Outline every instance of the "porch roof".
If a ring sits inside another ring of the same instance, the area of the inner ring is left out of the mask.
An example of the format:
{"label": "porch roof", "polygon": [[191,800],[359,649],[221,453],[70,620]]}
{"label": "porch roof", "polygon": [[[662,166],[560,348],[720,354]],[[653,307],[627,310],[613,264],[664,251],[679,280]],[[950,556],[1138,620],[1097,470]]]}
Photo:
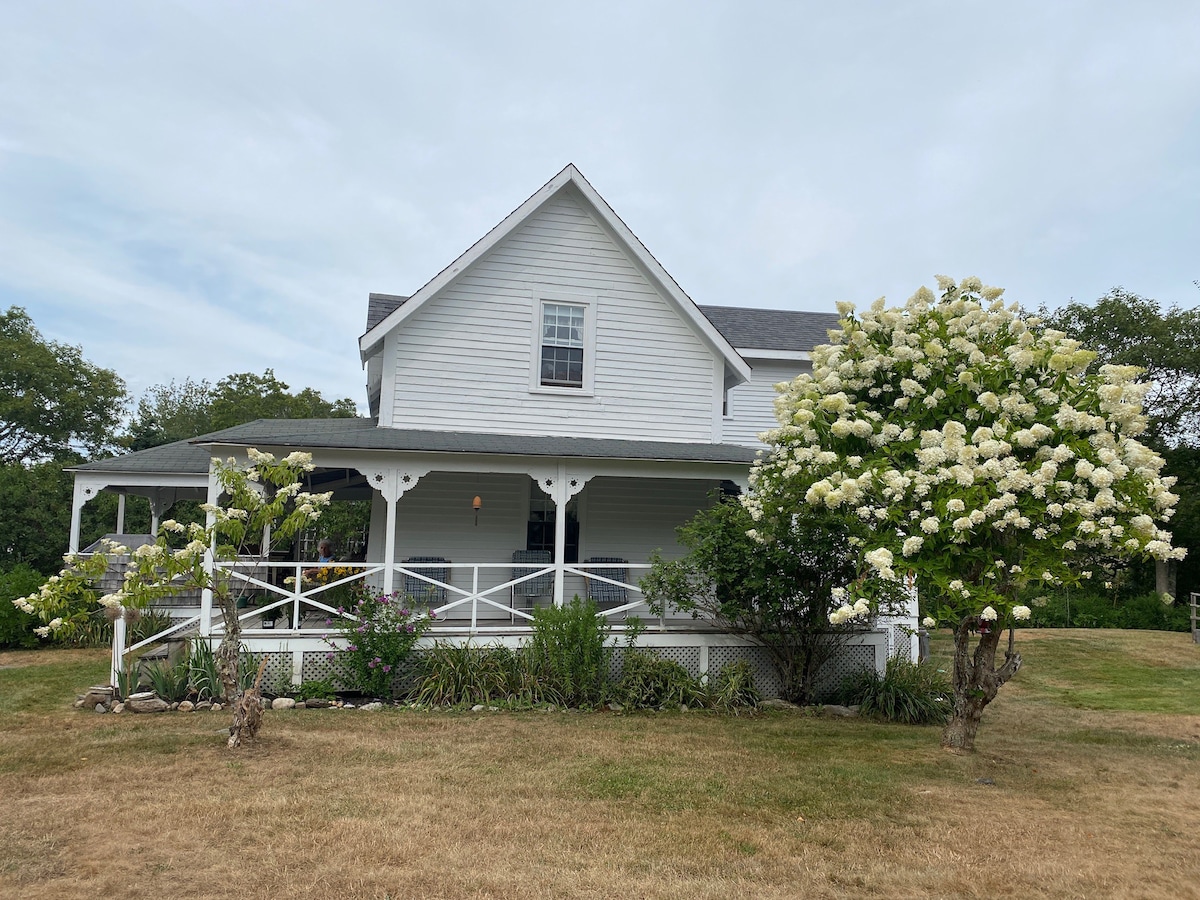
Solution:
{"label": "porch roof", "polygon": [[173,474],[198,474],[207,478],[211,453],[187,439],[110,458],[90,461],[79,465],[65,468],[71,472],[136,474],[168,473]]}
{"label": "porch roof", "polygon": [[262,419],[192,439],[192,443],[207,446],[266,446],[305,449],[357,449],[361,450],[483,454],[574,458],[736,463],[748,465],[754,461],[757,451],[742,445],[586,438],[498,433],[477,433],[380,427],[371,420],[359,418],[293,420]]}

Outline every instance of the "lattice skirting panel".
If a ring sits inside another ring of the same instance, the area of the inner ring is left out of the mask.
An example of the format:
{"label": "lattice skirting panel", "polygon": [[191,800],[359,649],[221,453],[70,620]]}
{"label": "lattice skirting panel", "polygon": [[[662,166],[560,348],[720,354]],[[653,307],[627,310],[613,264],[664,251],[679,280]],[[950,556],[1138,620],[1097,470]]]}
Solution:
{"label": "lattice skirting panel", "polygon": [[816,694],[818,699],[827,701],[832,699],[847,678],[865,669],[877,669],[876,648],[870,645],[849,645],[841,648],[836,655],[823,666],[818,675],[816,685]]}
{"label": "lattice skirting panel", "polygon": [[[670,660],[679,664],[693,676],[700,676],[701,672],[701,648],[697,646],[679,646],[675,647],[637,647],[638,652],[643,652],[661,659]],[[615,648],[612,653],[610,664],[610,675],[614,680],[620,677],[624,662],[625,648]]]}
{"label": "lattice skirting panel", "polygon": [[715,677],[725,666],[744,661],[750,665],[755,686],[764,698],[775,698],[781,694],[781,683],[769,653],[764,647],[710,647],[709,652],[709,669],[710,677]]}
{"label": "lattice skirting panel", "polygon": [[292,654],[288,652],[253,653],[248,654],[253,658],[255,671],[265,655],[267,662],[261,682],[263,690],[270,692],[277,692],[285,689],[292,684]]}
{"label": "lattice skirting panel", "polygon": [[[332,653],[328,651],[305,651],[303,655],[301,681],[329,680],[333,685],[335,690],[351,690],[353,686],[351,677],[340,653]],[[393,690],[396,696],[404,695],[415,685],[421,671],[421,662],[418,654],[412,654],[396,671],[393,678]]]}

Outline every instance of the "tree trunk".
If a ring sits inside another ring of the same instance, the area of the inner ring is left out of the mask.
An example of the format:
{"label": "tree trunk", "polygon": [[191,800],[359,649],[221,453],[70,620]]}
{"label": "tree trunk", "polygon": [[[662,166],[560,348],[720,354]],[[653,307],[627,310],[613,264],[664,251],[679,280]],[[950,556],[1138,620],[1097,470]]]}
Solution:
{"label": "tree trunk", "polygon": [[[1010,628],[1004,665],[995,669],[995,659],[1001,633],[994,622],[986,622],[975,616],[964,618],[956,630],[952,683],[954,694],[952,715],[943,732],[942,745],[945,749],[971,753],[984,709],[995,697],[1000,689],[1021,667],[1021,657],[1013,650],[1014,636]],[[969,652],[972,631],[981,631],[973,656]]]}
{"label": "tree trunk", "polygon": [[227,703],[235,706],[239,696],[239,682],[238,673],[241,629],[236,606],[236,598],[223,596],[219,600],[224,628],[223,636],[215,655],[225,698]]}

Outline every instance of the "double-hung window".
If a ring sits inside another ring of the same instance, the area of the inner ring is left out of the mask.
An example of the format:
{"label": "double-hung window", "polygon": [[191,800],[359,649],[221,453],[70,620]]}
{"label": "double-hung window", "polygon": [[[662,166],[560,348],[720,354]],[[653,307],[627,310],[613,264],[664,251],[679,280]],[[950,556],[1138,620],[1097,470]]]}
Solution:
{"label": "double-hung window", "polygon": [[586,343],[585,316],[585,306],[552,302],[543,302],[542,307],[542,321],[540,355],[540,382],[541,386],[579,388],[584,386],[584,359]]}

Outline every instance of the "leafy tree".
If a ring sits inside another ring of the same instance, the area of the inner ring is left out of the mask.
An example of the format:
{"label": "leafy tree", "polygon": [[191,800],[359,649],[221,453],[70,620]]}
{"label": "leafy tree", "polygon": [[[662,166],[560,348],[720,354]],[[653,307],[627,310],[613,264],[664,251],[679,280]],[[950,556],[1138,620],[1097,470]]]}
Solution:
{"label": "leafy tree", "polygon": [[214,430],[211,423],[212,386],[205,380],[196,381],[186,377],[183,381],[155,385],[146,390],[138,402],[123,442],[130,451],[137,451],[181,440],[189,439]]}
{"label": "leafy tree", "polygon": [[277,379],[270,368],[261,375],[240,373],[227,376],[219,381],[211,394],[210,423],[212,430],[218,430],[262,418],[280,418],[287,419],[352,417],[356,415],[356,406],[348,397],[328,402],[316,389],[305,388],[294,394],[289,393],[289,386]]}
{"label": "leafy tree", "polygon": [[7,464],[43,461],[74,450],[95,453],[110,445],[125,404],[124,384],[113,371],[94,365],[83,358],[81,348],[45,340],[23,308],[14,306],[0,316],[0,462]]}
{"label": "leafy tree", "polygon": [[[1025,320],[999,301],[1001,291],[969,278],[959,284],[940,276],[941,298],[922,287],[903,308],[886,308],[882,299],[857,318],[851,304],[839,304],[842,329],[830,333],[831,344],[813,350],[813,372],[794,379],[776,402],[781,426],[769,434],[770,452],[753,469],[747,506],[756,522],[770,522],[808,507],[852,511],[860,518],[865,560],[884,579],[910,569],[931,609],[930,627],[944,621],[954,627],[954,711],[942,737],[945,747],[972,750],[983,710],[1020,668],[1013,627],[1031,615],[1017,595],[1029,582],[1077,584],[1087,573],[1073,564],[1078,553],[1182,557],[1154,520],[1168,520],[1177,499],[1161,472],[1164,460],[1135,438],[1146,428],[1135,366],[1103,366],[1097,374],[1083,374],[1096,355],[1035,319]],[[1003,663],[995,665],[1000,636],[1006,626],[1010,632]],[[848,604],[832,615],[838,621],[860,615]]]}
{"label": "leafy tree", "polygon": [[1072,303],[1052,311],[1042,306],[1038,313],[1048,327],[1063,331],[1097,353],[1097,364],[1133,365],[1143,368],[1149,386],[1144,405],[1148,421],[1144,442],[1160,450],[1181,445],[1200,447],[1200,309],[1161,308],[1158,302],[1119,288],[1115,288],[1092,305]]}
{"label": "leafy tree", "polygon": [[[301,490],[303,474],[312,470],[311,454],[295,452],[279,462],[271,455],[249,449],[247,466],[214,458],[213,466],[225,503],[204,507],[213,524],[185,526],[173,520],[163,521],[158,539],[131,552],[117,545],[91,555],[68,558],[67,567],[47,581],[37,592],[14,602],[24,612],[38,615],[45,624],[34,630],[44,637],[52,634],[68,636],[87,625],[94,596],[93,586],[108,572],[116,557],[129,556],[122,588],[99,599],[117,617],[128,611],[145,609],[161,598],[188,591],[210,589],[224,626],[216,657],[225,697],[237,698],[241,626],[236,603],[249,580],[263,578],[261,568],[269,557],[270,546],[260,546],[266,529],[277,539],[285,542],[317,519],[330,500],[330,494],[310,494]],[[229,744],[232,749],[257,730],[257,717],[246,705],[236,703]],[[206,553],[214,546],[218,562],[206,567]],[[226,562],[251,559],[250,572]]]}
{"label": "leafy tree", "polygon": [[[681,559],[667,562],[655,553],[652,568],[640,584],[656,615],[665,605],[712,621],[724,629],[754,637],[767,649],[779,676],[784,699],[806,705],[817,700],[817,680],[822,668],[855,630],[849,623],[831,624],[829,614],[841,604],[846,586],[858,578],[858,555],[845,516],[820,510],[801,510],[793,515],[760,518],[757,529],[747,510],[740,502],[725,500],[699,513],[678,529],[679,541],[689,552]],[[892,584],[875,579],[871,586],[882,604],[888,606],[902,602],[902,595]]]}
{"label": "leafy tree", "polygon": [[143,394],[128,428],[124,443],[131,450],[139,450],[193,437],[263,418],[333,418],[356,416],[356,405],[348,398],[326,400],[319,391],[309,387],[291,394],[289,385],[277,379],[270,368],[262,374],[236,373],[220,379],[215,386],[204,380],[196,381],[189,378],[153,386]]}

